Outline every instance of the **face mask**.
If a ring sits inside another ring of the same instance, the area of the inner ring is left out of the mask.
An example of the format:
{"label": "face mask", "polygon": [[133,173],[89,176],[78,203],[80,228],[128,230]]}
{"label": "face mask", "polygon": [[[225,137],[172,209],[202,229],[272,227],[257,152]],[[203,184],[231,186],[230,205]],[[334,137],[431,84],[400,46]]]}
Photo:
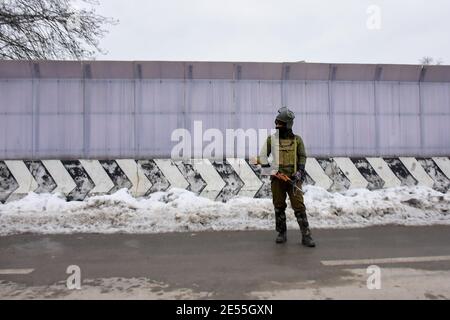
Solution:
{"label": "face mask", "polygon": [[290,130],[286,127],[280,127],[282,128],[278,128],[279,132],[280,138],[286,138]]}

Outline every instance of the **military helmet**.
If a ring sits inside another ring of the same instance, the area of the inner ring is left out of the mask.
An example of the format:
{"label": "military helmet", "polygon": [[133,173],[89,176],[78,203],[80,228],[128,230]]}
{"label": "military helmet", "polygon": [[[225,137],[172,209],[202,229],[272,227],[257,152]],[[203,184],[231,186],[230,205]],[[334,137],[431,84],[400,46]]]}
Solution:
{"label": "military helmet", "polygon": [[295,117],[295,114],[287,107],[283,107],[278,110],[278,114],[276,118],[276,120],[282,121],[282,122],[286,123],[286,127],[289,129],[292,129],[293,125],[293,121]]}

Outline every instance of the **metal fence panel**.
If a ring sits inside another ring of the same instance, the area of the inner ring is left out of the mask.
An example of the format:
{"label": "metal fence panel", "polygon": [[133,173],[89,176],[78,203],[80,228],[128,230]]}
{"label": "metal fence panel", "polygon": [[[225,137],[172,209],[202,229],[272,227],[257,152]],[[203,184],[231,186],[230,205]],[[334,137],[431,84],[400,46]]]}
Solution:
{"label": "metal fence panel", "polygon": [[419,84],[417,83],[382,82],[377,82],[375,90],[376,94],[375,98],[376,102],[376,108],[380,114],[420,114],[420,97]]}
{"label": "metal fence panel", "polygon": [[333,110],[335,114],[374,114],[374,87],[372,82],[333,82],[332,89]]}
{"label": "metal fence panel", "polygon": [[450,115],[450,84],[446,83],[436,83],[430,84],[426,83],[421,85],[421,92],[423,104],[423,110],[425,114],[441,114]]}
{"label": "metal fence panel", "polygon": [[[172,131],[183,127],[194,135],[194,121],[202,121],[203,135],[206,130],[214,128],[226,135],[226,129],[273,129],[277,109],[285,104],[296,112],[294,131],[302,136],[309,156],[449,156],[450,150],[450,83],[446,82],[448,68],[430,68],[429,73],[416,66],[358,66],[315,64],[234,64],[227,64],[179,63],[174,64],[173,77],[169,78],[163,64],[142,62],[122,63],[111,69],[109,63],[87,62],[70,66],[61,62],[37,63],[19,68],[21,64],[0,63],[0,155],[1,159],[36,158],[138,158],[168,157],[177,141],[171,141]],[[156,74],[161,78],[144,78]],[[216,78],[207,79],[208,74],[214,74]],[[20,71],[15,79],[13,74],[16,69]],[[226,72],[223,77],[217,76],[221,71]],[[203,148],[210,142],[204,141]]]}
{"label": "metal fence panel", "polygon": [[51,157],[60,158],[66,158],[73,154],[79,157],[83,155],[83,115],[75,114],[44,114],[36,117],[36,138],[34,146],[35,150],[34,156],[37,158],[47,158]]}
{"label": "metal fence panel", "polygon": [[407,156],[424,154],[421,146],[420,129],[420,119],[419,115],[383,114],[385,115],[380,115],[379,144],[379,153],[387,155],[403,155]]}
{"label": "metal fence panel", "polygon": [[31,115],[33,111],[33,80],[0,80],[0,115],[11,114],[27,114]]}
{"label": "metal fence panel", "polygon": [[265,81],[244,80],[235,82],[236,90],[237,109],[241,114],[250,113],[256,116],[262,113],[276,113],[276,108],[281,105],[282,101],[281,96],[281,81]]}
{"label": "metal fence panel", "polygon": [[0,117],[0,143],[1,145],[0,150],[3,159],[8,159],[33,158],[33,139],[34,135],[33,128],[33,116],[30,114],[2,114]]}
{"label": "metal fence panel", "polygon": [[424,142],[425,148],[434,152],[440,152],[437,150],[444,148],[450,143],[450,115],[440,115],[425,115],[423,120]]}
{"label": "metal fence panel", "polygon": [[49,80],[43,79],[37,82],[36,89],[40,92],[37,96],[37,110],[40,115],[49,113],[54,114],[82,114],[84,105],[83,100],[83,82],[80,80]]}

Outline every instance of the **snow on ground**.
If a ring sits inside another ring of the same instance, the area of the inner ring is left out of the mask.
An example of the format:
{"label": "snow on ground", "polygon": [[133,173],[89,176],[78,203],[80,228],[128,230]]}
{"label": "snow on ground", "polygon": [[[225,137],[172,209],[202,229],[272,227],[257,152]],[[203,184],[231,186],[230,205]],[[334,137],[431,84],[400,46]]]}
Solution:
{"label": "snow on ground", "polygon": [[[131,196],[125,188],[111,195],[95,196],[83,201],[66,202],[60,195],[30,193],[24,199],[0,205],[0,235],[7,235],[25,233],[54,234],[83,233],[151,233],[182,231],[230,230],[272,230],[274,226],[274,215],[271,199],[235,198],[223,203],[203,198],[183,189],[172,189],[166,192],[156,192],[145,198],[136,199]],[[355,189],[340,193],[330,193],[322,188],[308,185],[304,187],[305,204],[312,228],[349,228],[391,224],[404,225],[415,225],[450,224],[450,193],[444,194],[427,187],[400,187],[370,191],[366,189]],[[292,209],[288,207],[287,212],[288,228],[298,229]]]}

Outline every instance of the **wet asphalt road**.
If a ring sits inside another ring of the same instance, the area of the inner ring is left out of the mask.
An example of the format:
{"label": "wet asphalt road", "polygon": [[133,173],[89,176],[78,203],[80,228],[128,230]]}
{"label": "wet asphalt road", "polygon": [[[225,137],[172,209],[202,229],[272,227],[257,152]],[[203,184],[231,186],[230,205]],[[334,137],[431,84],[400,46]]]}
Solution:
{"label": "wet asphalt road", "polygon": [[[397,226],[385,226],[358,229],[336,230],[313,230],[313,235],[317,243],[316,249],[300,246],[299,230],[289,230],[287,244],[274,244],[275,233],[271,231],[255,231],[176,233],[137,235],[120,234],[26,235],[0,237],[0,270],[34,269],[28,274],[0,274],[0,298],[46,298],[45,292],[55,290],[50,298],[158,298],[229,299],[278,298],[282,299],[367,298],[418,299],[449,298],[450,284],[448,276],[450,272],[450,226],[409,227]],[[114,283],[107,289],[92,290],[94,286],[102,287],[102,282],[90,281],[91,295],[72,296],[60,287],[57,291],[52,285],[64,283],[68,277],[66,270],[69,265],[80,266],[82,285],[87,279],[147,279],[161,284],[157,295],[144,295],[137,280],[129,290],[113,290]],[[377,260],[382,270],[389,270],[383,290],[368,290],[366,284],[367,275],[363,272],[369,263],[351,260],[396,258],[413,257],[412,261],[402,262]],[[167,292],[178,292],[185,290],[183,295],[166,295]],[[419,260],[437,256],[441,258],[423,262]],[[326,265],[329,260],[337,261],[336,265]],[[21,294],[27,287],[29,291],[25,297]],[[359,274],[352,273],[352,269],[359,270]]]}

